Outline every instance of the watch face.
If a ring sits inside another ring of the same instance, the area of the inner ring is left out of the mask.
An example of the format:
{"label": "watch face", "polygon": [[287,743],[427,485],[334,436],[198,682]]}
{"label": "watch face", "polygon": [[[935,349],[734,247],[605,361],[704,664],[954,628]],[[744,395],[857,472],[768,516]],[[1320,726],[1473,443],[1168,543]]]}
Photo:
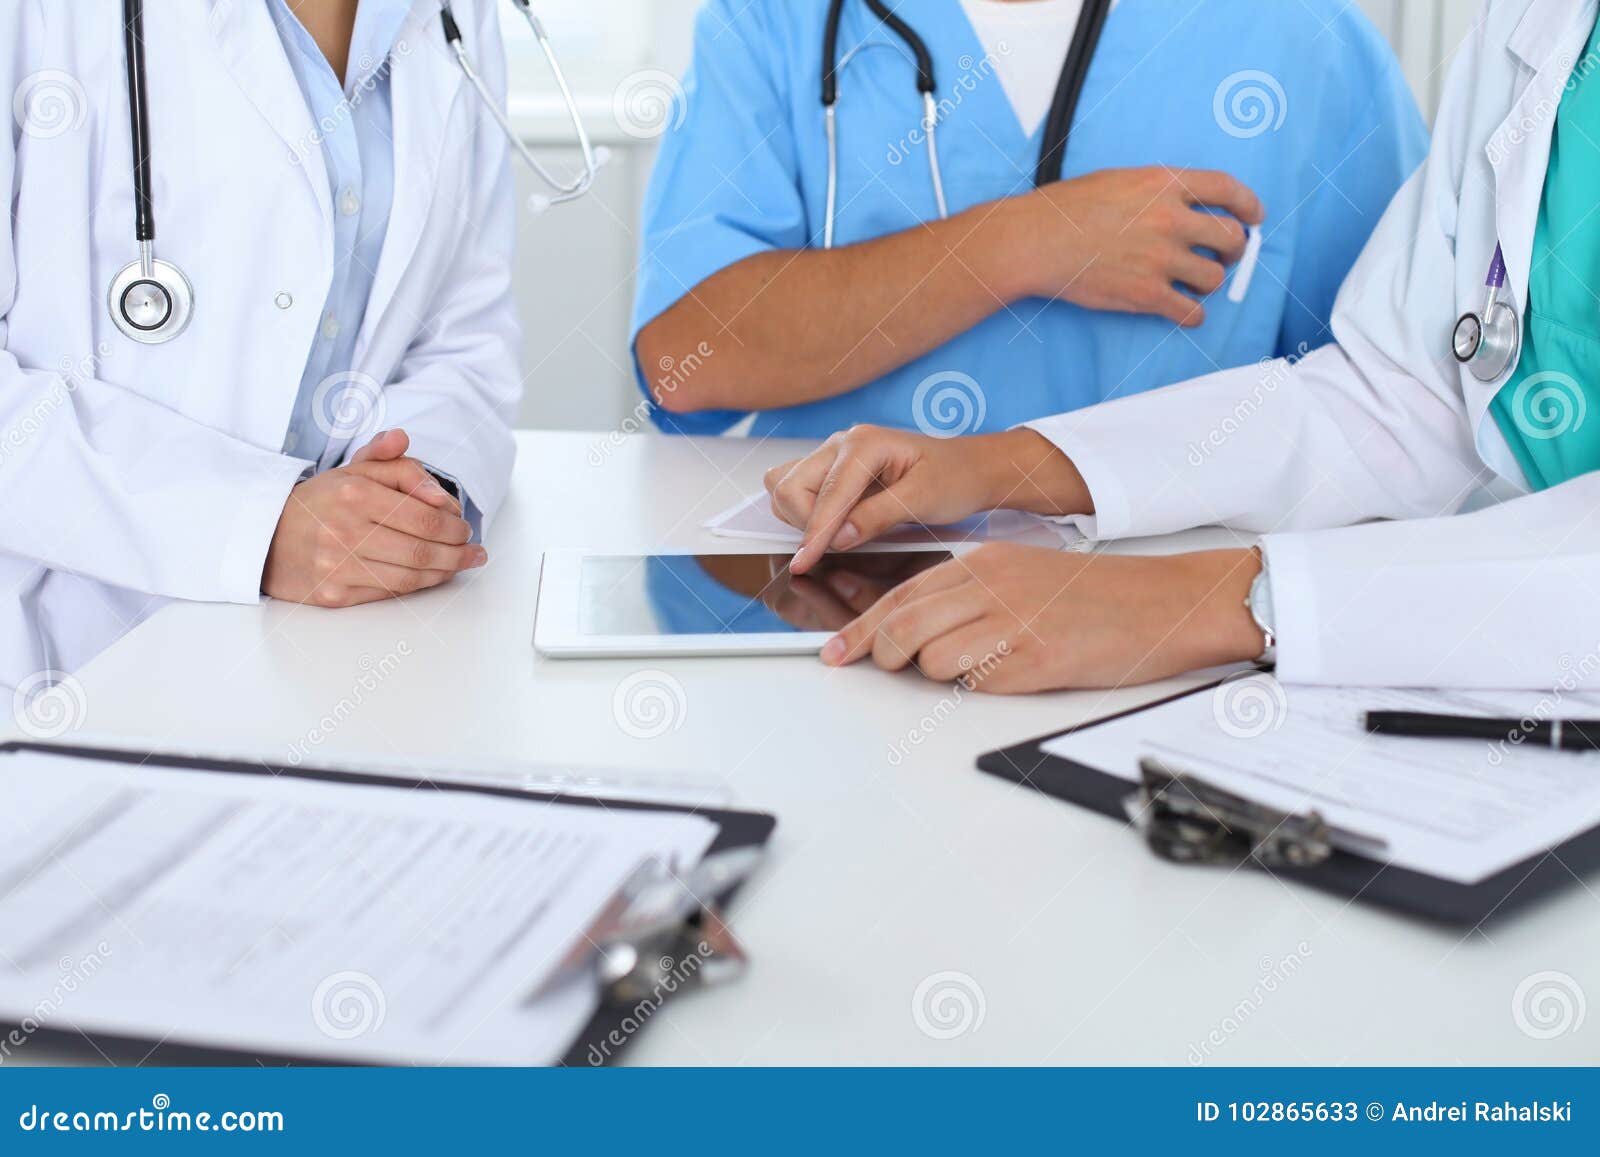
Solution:
{"label": "watch face", "polygon": [[1269,647],[1275,639],[1275,617],[1271,594],[1271,586],[1266,568],[1264,567],[1252,583],[1249,598],[1249,609],[1256,624],[1268,637]]}

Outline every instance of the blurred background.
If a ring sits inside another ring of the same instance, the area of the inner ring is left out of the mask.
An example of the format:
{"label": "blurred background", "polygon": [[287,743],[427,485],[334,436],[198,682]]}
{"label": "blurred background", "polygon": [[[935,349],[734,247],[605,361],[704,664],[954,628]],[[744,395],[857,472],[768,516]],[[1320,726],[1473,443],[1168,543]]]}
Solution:
{"label": "blurred background", "polygon": [[[554,40],[594,140],[612,154],[591,197],[540,216],[524,212],[519,217],[518,292],[525,330],[527,387],[520,424],[529,428],[615,430],[639,401],[626,349],[638,240],[638,218],[657,138],[670,121],[673,84],[688,62],[697,0],[534,0]],[[1480,0],[1355,0],[1394,44],[1424,110],[1431,118],[1451,56],[1482,7]],[[511,63],[511,113],[520,133],[553,166],[575,166],[570,127],[532,36],[508,3],[502,15]],[[528,174],[518,165],[523,200],[536,190]]]}

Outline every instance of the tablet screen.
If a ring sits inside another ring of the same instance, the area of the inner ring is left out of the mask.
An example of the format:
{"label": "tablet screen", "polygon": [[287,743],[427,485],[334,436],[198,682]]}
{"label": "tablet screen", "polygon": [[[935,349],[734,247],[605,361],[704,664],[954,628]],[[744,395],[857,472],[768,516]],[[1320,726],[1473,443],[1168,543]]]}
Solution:
{"label": "tablet screen", "polygon": [[595,556],[583,560],[579,598],[579,631],[585,636],[767,635],[838,631],[904,580],[952,558],[946,550],[888,553],[865,552],[829,555],[807,576],[792,576],[787,568],[791,555],[715,555]]}

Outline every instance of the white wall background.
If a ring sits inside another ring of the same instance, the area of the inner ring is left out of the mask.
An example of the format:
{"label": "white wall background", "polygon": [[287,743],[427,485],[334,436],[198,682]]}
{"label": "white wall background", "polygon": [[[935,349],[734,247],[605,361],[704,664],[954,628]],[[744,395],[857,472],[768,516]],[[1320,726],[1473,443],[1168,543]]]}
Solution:
{"label": "white wall background", "polygon": [[[654,150],[648,129],[653,96],[663,91],[664,75],[680,74],[688,57],[693,16],[699,0],[534,0],[556,44],[592,135],[612,153],[591,198],[538,215],[525,212],[519,221],[518,294],[525,328],[527,388],[520,424],[531,427],[606,430],[623,424],[638,402],[626,347],[638,238],[638,216]],[[1481,0],[1359,0],[1359,4],[1393,41],[1424,109],[1431,115],[1452,53],[1482,8]],[[509,3],[502,13],[512,65],[512,112],[519,129],[552,167],[574,165],[569,129],[534,41]],[[525,171],[519,178],[524,199],[539,187]]]}

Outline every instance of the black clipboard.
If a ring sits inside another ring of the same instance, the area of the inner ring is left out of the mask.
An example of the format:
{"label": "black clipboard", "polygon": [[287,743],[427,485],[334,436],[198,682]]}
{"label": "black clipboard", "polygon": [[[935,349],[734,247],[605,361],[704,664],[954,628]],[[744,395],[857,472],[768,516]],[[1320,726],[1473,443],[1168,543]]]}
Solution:
{"label": "black clipboard", "polygon": [[[1451,925],[1477,925],[1499,918],[1549,896],[1600,869],[1600,830],[1599,826],[1575,836],[1556,847],[1535,854],[1475,884],[1463,884],[1338,850],[1325,863],[1309,868],[1251,866],[1283,879],[1415,917]],[[1127,779],[1045,753],[1043,745],[1064,736],[1150,711],[1192,696],[1214,693],[1220,681],[981,756],[977,765],[982,771],[1117,820],[1132,829],[1123,802],[1138,788]]]}
{"label": "black clipboard", "polygon": [[[426,776],[380,775],[163,753],[16,741],[0,743],[0,757],[32,751],[161,769],[190,770],[285,777],[352,785],[462,792],[528,801],[628,811],[670,812],[699,815],[720,827],[706,854],[751,847],[764,847],[777,827],[776,817],[767,813],[722,809],[706,809],[661,802],[551,794],[483,784],[445,783]],[[123,1054],[136,1058],[141,1064],[204,1066],[249,1064],[323,1066],[339,1062],[163,1042],[155,1044],[142,1038],[51,1029],[44,1025],[29,1037],[52,1040],[75,1048],[87,1042],[86,1056],[99,1060]],[[614,1063],[638,1034],[639,1027],[623,1034],[618,1027],[637,1015],[636,1005],[604,1000],[558,1064],[562,1067],[595,1067],[592,1057],[598,1052],[606,1065]],[[737,885],[715,899],[725,907],[738,891]]]}

